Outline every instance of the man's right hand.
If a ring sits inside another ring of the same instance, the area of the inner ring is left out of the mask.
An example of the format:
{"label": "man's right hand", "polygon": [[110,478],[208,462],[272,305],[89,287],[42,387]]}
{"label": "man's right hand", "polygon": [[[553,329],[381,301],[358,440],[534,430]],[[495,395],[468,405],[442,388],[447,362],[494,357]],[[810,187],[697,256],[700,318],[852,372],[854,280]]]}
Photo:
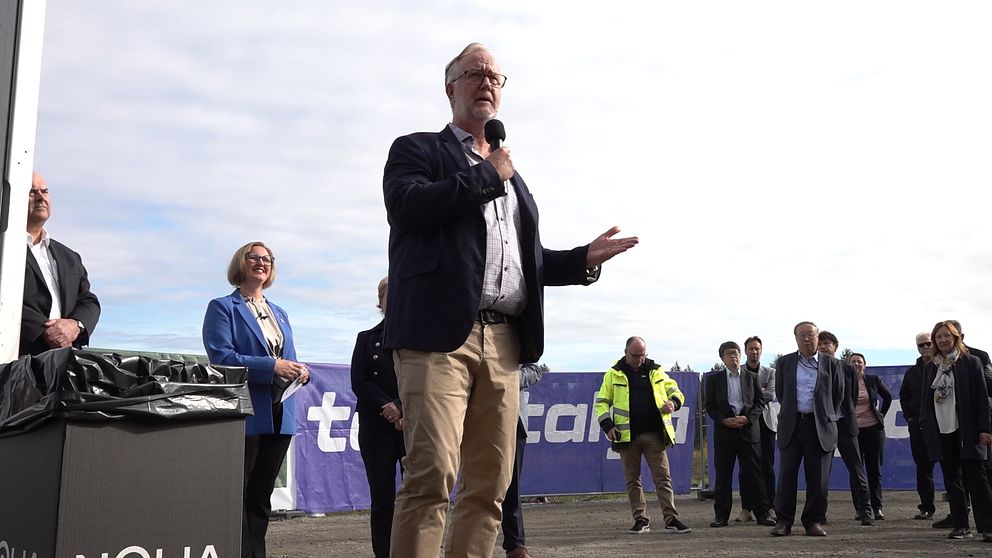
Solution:
{"label": "man's right hand", "polygon": [[510,179],[514,173],[514,168],[509,149],[504,146],[490,153],[486,160],[492,164],[496,170],[501,180],[505,181]]}
{"label": "man's right hand", "polygon": [[619,441],[620,437],[619,431],[615,426],[608,431],[607,430],[606,435],[609,440],[614,442]]}

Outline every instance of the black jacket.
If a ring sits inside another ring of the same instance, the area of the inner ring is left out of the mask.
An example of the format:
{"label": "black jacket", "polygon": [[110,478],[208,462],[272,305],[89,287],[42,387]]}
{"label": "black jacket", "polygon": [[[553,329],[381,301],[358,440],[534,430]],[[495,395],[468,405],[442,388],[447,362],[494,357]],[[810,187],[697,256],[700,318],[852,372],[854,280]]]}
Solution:
{"label": "black jacket", "polygon": [[[756,442],[760,442],[760,433],[759,420],[764,409],[765,403],[758,380],[757,374],[741,366],[741,396],[743,405],[739,415],[735,413],[730,405],[727,392],[729,371],[725,370],[710,372],[704,376],[704,407],[708,415],[713,419],[715,426],[714,438],[715,442],[740,439]],[[747,416],[749,424],[743,428],[738,429],[726,427],[722,423],[723,419],[736,416]]]}
{"label": "black jacket", "polygon": [[371,416],[388,423],[380,414],[382,407],[390,402],[394,402],[402,409],[398,394],[397,382],[392,359],[391,351],[385,349],[383,343],[384,321],[380,321],[374,328],[358,333],[351,364],[351,377],[352,389],[357,397],[357,411],[362,417],[362,424],[366,424]]}
{"label": "black jacket", "polygon": [[[57,265],[60,301],[62,313],[62,317],[81,321],[85,327],[72,345],[78,348],[88,344],[90,336],[97,325],[101,312],[99,300],[90,290],[87,272],[78,254],[56,240],[50,240],[49,250]],[[38,262],[29,248],[26,253],[26,260],[19,355],[37,354],[50,349],[42,336],[45,331],[44,323],[49,319],[49,314],[52,307],[52,297],[47,287]]]}
{"label": "black jacket", "polygon": [[919,357],[914,365],[908,368],[905,373],[900,388],[899,397],[902,408],[903,415],[909,425],[918,428],[920,427],[919,421],[921,410],[922,395],[924,391],[924,378],[926,363],[922,357]]}
{"label": "black jacket", "polygon": [[[891,405],[892,399],[891,393],[881,380],[879,376],[871,374],[865,374],[864,378],[868,396],[870,408],[876,419],[884,426],[884,417],[887,413]],[[857,398],[858,388],[858,384],[855,384],[855,398]],[[856,424],[857,420],[855,416],[853,420]],[[879,406],[879,398],[882,402]]]}
{"label": "black jacket", "polygon": [[[964,459],[985,460],[987,455],[986,447],[979,444],[979,433],[990,433],[990,423],[989,404],[981,361],[975,356],[968,354],[960,357],[952,369],[956,407],[961,443],[960,457]],[[921,424],[929,458],[934,462],[943,460],[942,448],[939,437],[939,429],[934,408],[934,390],[931,386],[936,374],[937,366],[931,361],[926,367],[921,408]]]}

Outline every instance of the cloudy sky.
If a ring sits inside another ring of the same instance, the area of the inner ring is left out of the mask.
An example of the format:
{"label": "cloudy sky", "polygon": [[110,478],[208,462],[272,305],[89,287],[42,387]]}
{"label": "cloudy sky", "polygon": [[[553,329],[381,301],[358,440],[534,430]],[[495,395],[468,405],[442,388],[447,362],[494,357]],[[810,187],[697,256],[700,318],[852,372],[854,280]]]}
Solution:
{"label": "cloudy sky", "polygon": [[149,2],[48,0],[36,161],[54,196],[50,233],[81,253],[104,310],[92,344],[101,347],[203,353],[199,330],[208,300],[229,293],[224,271],[233,250],[251,239],[270,243],[279,261],[279,278],[267,295],[289,312],[302,360],[349,363],[356,332],[376,324],[375,285],[385,272],[387,229],[381,191],[382,169],[391,140],[408,132],[441,129],[451,118],[443,92],[443,66],[470,41],[486,43],[509,77],[500,114],[516,164],[538,201],[544,245],[563,249],[586,243],[614,224],[642,241],[636,249],[609,262],[598,285],[548,289],[546,362],[561,371],[602,370],[620,356],[626,336],[643,335],[653,359],[708,369],[722,340],[763,336],[767,358],[796,348],[790,332],[795,321],[813,320],[876,364],[911,363],[915,333],[951,316],[962,321],[970,344],[992,349],[990,197],[992,138],[992,4],[984,2],[664,2],[286,1]]}

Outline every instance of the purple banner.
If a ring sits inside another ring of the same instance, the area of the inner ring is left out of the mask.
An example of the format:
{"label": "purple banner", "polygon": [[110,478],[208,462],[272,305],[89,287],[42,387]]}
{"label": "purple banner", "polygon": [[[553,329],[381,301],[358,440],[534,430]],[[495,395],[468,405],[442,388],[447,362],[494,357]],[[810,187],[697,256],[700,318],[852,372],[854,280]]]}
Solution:
{"label": "purple banner", "polygon": [[[521,488],[524,495],[615,492],[625,492],[625,485],[619,456],[612,451],[596,420],[593,401],[602,379],[602,373],[548,373],[540,383],[521,394],[528,411],[528,437]],[[349,367],[344,365],[310,364],[312,383],[296,394],[297,424],[298,430],[295,440],[295,465],[296,507],[306,512],[326,512],[365,509],[369,506],[368,487],[357,441],[358,418],[355,412],[355,395],[351,392]],[[676,493],[689,493],[692,473],[692,456],[699,385],[698,373],[672,373],[686,397],[686,405],[674,414],[677,445],[667,451]],[[653,490],[646,467],[643,474],[646,490]]]}
{"label": "purple banner", "polygon": [[[882,482],[883,490],[915,490],[916,468],[912,456],[907,423],[903,417],[901,405],[898,397],[904,375],[909,366],[878,366],[866,367],[866,373],[877,375],[893,396],[892,404],[884,419],[886,437],[883,453]],[[835,450],[828,485],[831,490],[850,490],[849,473],[840,456],[840,452]],[[711,488],[715,475],[715,470],[712,458],[713,454],[713,443],[712,436],[707,436],[707,443],[709,459],[708,468]],[[937,490],[943,490],[943,479],[938,463],[935,467],[934,478]],[[806,488],[802,468],[800,468],[799,480],[801,488]],[[713,420],[706,416],[708,432],[712,432]],[[734,472],[734,487],[738,487],[738,473]],[[777,480],[779,459],[776,454],[776,478]]]}

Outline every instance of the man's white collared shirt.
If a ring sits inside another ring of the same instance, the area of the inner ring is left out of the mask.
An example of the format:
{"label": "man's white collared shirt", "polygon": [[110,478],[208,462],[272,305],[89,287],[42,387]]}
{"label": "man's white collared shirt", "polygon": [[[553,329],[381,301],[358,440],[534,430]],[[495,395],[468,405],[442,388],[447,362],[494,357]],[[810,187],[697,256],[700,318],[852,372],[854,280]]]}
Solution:
{"label": "man's white collared shirt", "polygon": [[28,249],[32,252],[41,271],[47,287],[51,295],[52,301],[51,309],[49,315],[49,319],[59,319],[62,317],[59,293],[58,272],[57,263],[50,253],[50,238],[46,230],[43,229],[40,241],[36,245],[33,241],[33,237],[30,233],[26,233]]}

